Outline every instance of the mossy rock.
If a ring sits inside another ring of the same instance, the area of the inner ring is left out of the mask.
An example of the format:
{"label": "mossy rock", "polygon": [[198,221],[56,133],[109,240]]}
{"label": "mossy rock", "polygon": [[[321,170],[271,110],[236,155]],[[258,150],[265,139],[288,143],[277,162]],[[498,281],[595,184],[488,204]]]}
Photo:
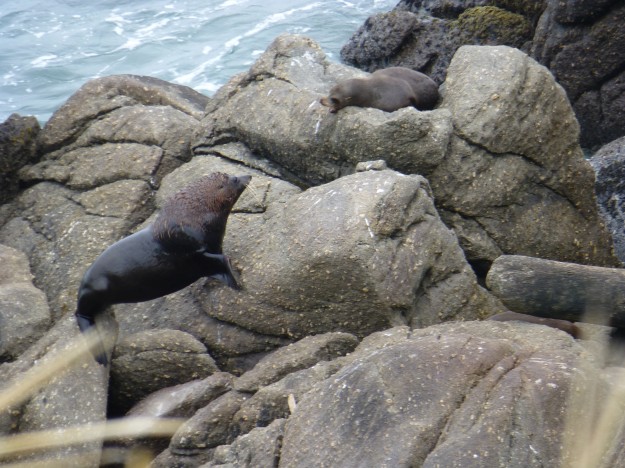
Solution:
{"label": "mossy rock", "polygon": [[473,43],[509,45],[515,47],[520,47],[532,37],[532,29],[530,23],[524,16],[493,6],[483,6],[469,9],[464,12],[455,20],[451,24],[452,29],[465,39]]}

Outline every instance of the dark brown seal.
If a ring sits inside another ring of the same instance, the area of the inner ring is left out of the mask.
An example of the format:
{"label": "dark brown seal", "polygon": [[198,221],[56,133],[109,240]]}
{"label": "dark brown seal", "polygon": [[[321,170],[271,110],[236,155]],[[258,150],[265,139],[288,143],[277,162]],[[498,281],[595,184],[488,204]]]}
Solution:
{"label": "dark brown seal", "polygon": [[432,79],[422,73],[403,67],[391,67],[373,72],[369,77],[350,79],[340,82],[331,89],[329,95],[320,100],[321,104],[330,108],[330,112],[334,113],[347,106],[370,107],[379,109],[388,112],[392,112],[404,107],[412,106],[419,110],[428,110],[433,109],[439,98],[438,87]]}
{"label": "dark brown seal", "polygon": [[[117,242],[106,249],[95,261],[86,272],[79,288],[77,309],[75,314],[81,331],[86,332],[94,327],[97,316],[111,305],[119,303],[133,303],[155,299],[182,289],[202,277],[213,277],[234,288],[238,287],[228,259],[222,252],[222,244],[228,216],[233,206],[249,182],[251,176],[234,177],[221,173],[215,173],[201,178],[178,192],[165,203],[156,221],[150,226]],[[97,362],[107,364],[108,360],[101,338],[100,344],[94,352]]]}
{"label": "dark brown seal", "polygon": [[545,318],[509,311],[501,313],[489,317],[489,320],[500,321],[519,321],[545,325],[550,327],[559,329],[569,334],[575,338],[581,338],[581,331],[575,324],[569,321],[565,320],[549,318]]}

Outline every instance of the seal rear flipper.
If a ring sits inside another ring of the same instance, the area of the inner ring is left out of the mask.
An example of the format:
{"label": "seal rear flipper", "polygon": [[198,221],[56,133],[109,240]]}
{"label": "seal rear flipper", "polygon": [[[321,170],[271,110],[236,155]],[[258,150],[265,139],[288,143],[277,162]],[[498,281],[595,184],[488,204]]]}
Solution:
{"label": "seal rear flipper", "polygon": [[87,341],[91,343],[90,349],[96,361],[100,364],[105,366],[108,365],[108,356],[105,350],[104,341],[102,336],[96,325],[94,319],[78,313],[75,314],[80,331],[87,337]]}

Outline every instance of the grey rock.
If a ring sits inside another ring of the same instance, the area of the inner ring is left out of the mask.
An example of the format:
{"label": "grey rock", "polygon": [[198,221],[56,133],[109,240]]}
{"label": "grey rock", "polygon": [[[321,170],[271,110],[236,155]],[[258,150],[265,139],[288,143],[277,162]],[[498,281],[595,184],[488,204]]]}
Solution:
{"label": "grey rock", "polygon": [[445,82],[446,70],[457,49],[465,44],[486,45],[507,45],[513,47],[522,48],[532,37],[531,23],[525,16],[516,12],[503,9],[493,5],[501,2],[473,1],[469,2],[436,1],[432,2],[401,2],[389,13],[379,13],[368,18],[341,49],[341,58],[348,64],[370,72],[390,66],[403,66],[426,73],[439,84]]}
{"label": "grey rock", "polygon": [[[446,222],[453,227],[460,226],[456,233],[468,232],[469,236],[460,239],[469,259],[494,259],[492,244],[496,244],[502,253],[512,253],[607,266],[619,265],[612,252],[612,240],[600,220],[593,195],[594,175],[577,142],[579,128],[565,93],[555,81],[549,71],[518,50],[503,46],[491,47],[464,46],[458,50],[449,68],[442,107],[451,111],[455,133],[448,156],[429,179]],[[556,233],[547,226],[560,226]]]}
{"label": "grey rock", "polygon": [[218,370],[214,361],[206,352],[206,348],[192,336],[182,331],[162,329],[142,332],[127,336],[118,342],[114,352],[111,368],[111,399],[115,409],[123,413],[148,395],[158,390],[200,378],[205,378]]}
{"label": "grey rock", "polygon": [[281,466],[428,466],[464,467],[471,466],[557,466],[560,459],[563,428],[566,420],[566,397],[581,364],[580,359],[591,362],[591,357],[565,333],[545,327],[527,324],[501,324],[466,322],[440,325],[416,331],[407,339],[400,334],[401,340],[372,353],[355,356],[355,360],[328,379],[319,384],[298,403],[296,411],[287,421],[280,462]]}
{"label": "grey rock", "polygon": [[12,114],[7,120],[0,124],[0,204],[5,203],[17,193],[19,189],[19,185],[18,170],[23,166],[35,162],[37,158],[36,145],[37,136],[40,130],[40,126],[35,117],[23,117],[17,114]]}
{"label": "grey rock", "polygon": [[275,383],[262,387],[249,399],[244,402],[232,419],[239,434],[247,434],[256,427],[267,427],[276,420],[289,417],[293,406],[316,384],[338,371],[349,357],[344,358],[337,358],[331,361],[323,361],[309,368],[290,373]]}
{"label": "grey rock", "polygon": [[588,322],[625,328],[625,270],[621,268],[606,268],[554,261],[531,257],[506,255],[498,258],[493,264],[486,279],[487,287],[512,311],[550,318],[561,319],[577,322]]}
{"label": "grey rock", "polygon": [[600,148],[589,161],[595,171],[596,178],[595,190],[600,210],[605,222],[613,237],[616,254],[621,261],[625,263],[625,142],[625,138],[620,138]]}
{"label": "grey rock", "polygon": [[[373,109],[347,108],[331,115],[315,101],[337,80],[359,75],[352,69],[330,63],[315,43],[302,37],[282,35],[276,40],[247,73],[234,78],[214,99],[203,122],[206,134],[196,142],[196,148],[207,148],[228,138],[241,140],[253,152],[270,159],[310,183],[317,184],[352,172],[362,159],[382,158],[390,168],[406,173],[418,173],[428,178],[433,190],[437,206],[445,222],[454,229],[469,260],[488,264],[502,253],[529,255],[603,265],[616,265],[610,236],[600,224],[592,194],[593,175],[578,145],[579,128],[565,92],[555,81],[549,71],[521,52],[513,48],[465,46],[459,49],[449,68],[441,105],[432,112],[422,112],[407,108],[391,113]],[[556,235],[536,224],[536,220],[565,227]]]}
{"label": "grey rock", "polygon": [[0,360],[14,360],[46,332],[51,322],[50,312],[45,294],[33,285],[27,257],[24,253],[9,247],[0,245],[0,262],[3,270],[0,274],[0,321],[2,325],[0,329]]}
{"label": "grey rock", "polygon": [[234,441],[237,435],[232,424],[232,417],[240,408],[243,402],[249,398],[249,394],[231,391],[218,398],[200,410],[179,428],[172,438],[169,448],[171,455],[184,457],[188,456],[203,457],[212,453],[206,451],[221,445],[227,445]]}
{"label": "grey rock", "polygon": [[203,380],[196,380],[159,390],[151,394],[130,409],[127,415],[132,416],[161,417],[191,417],[195,412],[226,392],[231,390],[234,378],[230,373],[216,372]]}
{"label": "grey rock", "polygon": [[279,380],[283,377],[298,370],[311,367],[320,361],[328,361],[351,352],[359,342],[355,336],[345,333],[327,333],[325,334],[305,337],[297,342],[281,348],[264,358],[252,369],[241,376],[235,383],[234,388],[239,391],[252,393],[266,386]]}
{"label": "grey rock", "polygon": [[234,138],[246,144],[255,154],[272,160],[308,183],[322,183],[353,172],[358,162],[379,159],[387,160],[389,167],[406,172],[428,174],[444,155],[452,129],[448,111],[419,112],[412,108],[405,108],[393,113],[372,109],[347,108],[336,114],[332,114],[318,102],[338,80],[364,75],[353,68],[331,63],[315,42],[300,36],[283,35],[278,37],[246,74],[236,77],[216,95],[203,122],[205,130],[194,145],[198,149],[217,144],[225,140]]}
{"label": "grey rock", "polygon": [[542,63],[549,67],[558,81],[566,90],[576,111],[582,127],[582,142],[585,147],[592,147],[607,143],[625,134],[625,127],[623,123],[623,108],[614,100],[623,93],[624,79],[622,69],[625,59],[625,53],[620,45],[624,41],[622,24],[625,17],[625,6],[618,3],[596,2],[589,10],[583,1],[570,2],[570,5],[562,5],[559,1],[552,0],[545,11],[537,29],[531,53]]}
{"label": "grey rock", "polygon": [[32,186],[0,210],[0,242],[23,251],[29,256],[36,283],[50,298],[51,313],[54,320],[74,309],[78,285],[84,271],[103,249],[128,234],[154,210],[153,191],[164,175],[189,159],[192,154],[191,144],[208,98],[190,89],[152,78],[123,75],[92,80],[75,93],[50,119],[38,135],[38,149],[42,154],[41,162],[20,169],[20,179]]}
{"label": "grey rock", "polygon": [[226,468],[249,468],[272,467],[278,466],[280,451],[286,420],[282,419],[277,419],[268,426],[263,428],[256,428],[244,435],[236,439],[234,443],[230,445],[217,447],[212,460],[199,468],[207,468],[217,467]]}
{"label": "grey rock", "polygon": [[623,41],[622,25],[625,8],[621,3],[613,0],[546,0],[527,2],[504,0],[485,1],[481,0],[462,1],[452,0],[401,0],[391,12],[373,15],[359,28],[341,50],[341,56],[346,63],[371,72],[389,66],[405,66],[429,74],[439,83],[444,82],[448,66],[457,49],[463,45],[509,45],[525,51],[538,61],[549,68],[566,91],[581,125],[581,143],[584,148],[596,148],[625,134],[621,97],[625,85],[622,71],[625,55],[620,45]]}
{"label": "grey rock", "polygon": [[257,333],[298,339],[310,335],[342,330],[360,337],[401,323],[416,327],[447,320],[485,316],[499,310],[500,306],[478,286],[474,274],[467,264],[454,236],[437,217],[427,182],[420,176],[406,176],[390,170],[357,173],[311,189],[289,199],[285,205],[272,206],[255,224],[248,220],[248,231],[228,231],[224,248],[232,254],[235,266],[240,267],[242,291],[220,288],[204,289],[201,299],[207,314]]}
{"label": "grey rock", "polygon": [[[10,421],[2,417],[2,433],[30,432],[68,428],[100,422],[106,419],[108,372],[87,353],[71,366],[53,376],[51,380],[44,383],[41,389],[31,387],[22,393],[22,402],[7,409],[7,413],[11,415]],[[67,349],[78,336],[78,330],[73,317],[66,317],[60,321],[32,346],[23,353],[14,362],[2,364],[0,368],[1,389],[7,389],[17,382],[26,378],[39,366],[44,366],[57,359],[57,355]],[[11,460],[33,465],[37,462],[50,465],[55,462],[74,459],[78,466],[98,468],[101,454],[101,442],[95,441],[29,453],[24,453]]]}
{"label": "grey rock", "polygon": [[[62,106],[49,120],[40,136],[39,141],[43,151],[50,152],[76,139],[98,118],[125,107],[144,106],[154,106],[161,109],[168,107],[195,118],[201,117],[208,102],[209,98],[187,87],[177,85],[151,77],[131,75],[115,75],[89,81]],[[115,129],[124,132],[121,126]]]}

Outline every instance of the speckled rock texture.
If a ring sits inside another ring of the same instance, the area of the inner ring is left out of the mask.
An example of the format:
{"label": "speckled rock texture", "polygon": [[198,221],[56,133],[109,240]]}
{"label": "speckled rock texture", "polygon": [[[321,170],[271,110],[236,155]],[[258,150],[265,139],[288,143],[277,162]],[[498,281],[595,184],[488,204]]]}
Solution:
{"label": "speckled rock texture", "polygon": [[[124,464],[140,447],[151,449],[155,467],[353,466],[538,467],[595,456],[577,441],[599,437],[592,422],[619,383],[619,371],[605,367],[599,345],[538,324],[478,321],[507,308],[482,285],[489,265],[504,252],[607,266],[617,265],[609,235],[599,221],[593,190],[593,174],[577,143],[578,127],[564,93],[545,68],[511,47],[463,47],[453,59],[438,108],[427,113],[408,108],[389,114],[375,109],[347,108],[332,116],[318,101],[337,80],[365,73],[330,61],[316,43],[301,36],[279,36],[248,72],[236,76],[211,99],[190,89],[147,77],[123,76],[101,78],[85,84],[42,128],[34,150],[38,158],[17,171],[18,182],[25,187],[0,208],[0,318],[12,322],[0,331],[0,389],[16,388],[76,341],[83,342],[73,316],[78,285],[85,270],[107,246],[152,222],[168,196],[201,176],[218,171],[253,177],[229,216],[223,248],[241,285],[238,291],[206,278],[179,292],[149,302],[111,306],[98,326],[115,350],[111,369],[99,366],[89,354],[71,357],[47,380],[31,386],[0,411],[0,432],[5,435],[78,426],[81,435],[112,416],[186,417],[175,433],[148,440],[142,435],[104,443],[100,439],[11,457],[30,466]],[[607,423],[606,461],[623,460],[622,420]],[[486,25],[467,15],[462,20],[477,32]]]}

